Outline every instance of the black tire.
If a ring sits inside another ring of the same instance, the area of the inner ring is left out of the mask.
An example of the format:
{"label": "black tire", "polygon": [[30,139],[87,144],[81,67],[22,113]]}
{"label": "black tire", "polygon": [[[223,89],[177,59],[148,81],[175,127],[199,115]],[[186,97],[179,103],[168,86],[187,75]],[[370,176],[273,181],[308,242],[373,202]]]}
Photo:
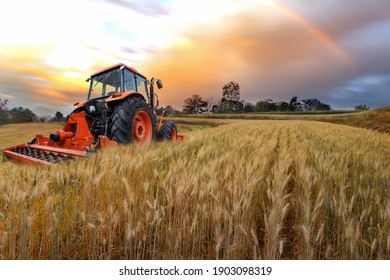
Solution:
{"label": "black tire", "polygon": [[114,140],[119,143],[123,144],[132,143],[136,142],[133,136],[133,126],[136,116],[140,113],[145,113],[148,115],[151,122],[151,141],[154,141],[156,137],[156,125],[157,119],[151,108],[149,107],[143,99],[131,97],[126,99],[120,103],[116,106],[113,113],[111,117],[110,130],[110,139]]}
{"label": "black tire", "polygon": [[162,140],[171,141],[176,141],[177,139],[177,129],[176,124],[172,121],[168,121],[164,123],[163,124],[159,130],[159,134]]}

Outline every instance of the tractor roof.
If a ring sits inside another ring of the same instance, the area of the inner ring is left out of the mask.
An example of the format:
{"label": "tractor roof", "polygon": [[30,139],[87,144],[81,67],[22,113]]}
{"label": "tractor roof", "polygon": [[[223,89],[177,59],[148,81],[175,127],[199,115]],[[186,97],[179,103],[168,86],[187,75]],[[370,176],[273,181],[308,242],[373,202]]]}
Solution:
{"label": "tractor roof", "polygon": [[147,79],[146,77],[135,69],[126,65],[122,63],[120,63],[103,69],[99,71],[92,74],[91,77],[113,69],[116,68],[122,67],[122,66],[126,68],[132,72],[141,76],[146,79]]}

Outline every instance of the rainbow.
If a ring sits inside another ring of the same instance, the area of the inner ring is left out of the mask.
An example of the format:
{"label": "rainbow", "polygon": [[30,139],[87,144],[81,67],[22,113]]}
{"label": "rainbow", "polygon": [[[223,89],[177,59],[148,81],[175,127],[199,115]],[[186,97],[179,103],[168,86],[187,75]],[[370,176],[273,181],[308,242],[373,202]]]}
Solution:
{"label": "rainbow", "polygon": [[281,0],[273,0],[273,3],[272,7],[284,14],[298,23],[316,38],[323,44],[333,51],[332,52],[342,59],[345,62],[349,64],[353,64],[352,60],[348,53],[343,50],[330,36],[321,30],[309,21],[286,4]]}

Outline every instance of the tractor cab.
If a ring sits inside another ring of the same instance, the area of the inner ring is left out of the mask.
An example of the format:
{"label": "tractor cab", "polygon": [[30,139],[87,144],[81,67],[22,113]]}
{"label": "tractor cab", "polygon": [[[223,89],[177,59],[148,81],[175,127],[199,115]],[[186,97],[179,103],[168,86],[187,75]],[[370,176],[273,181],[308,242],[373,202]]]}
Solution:
{"label": "tractor cab", "polygon": [[148,81],[146,77],[133,68],[127,66],[123,64],[118,64],[95,73],[86,81],[90,82],[89,92],[88,96],[88,100],[95,99],[103,99],[111,96],[115,94],[128,93],[132,93],[136,92],[142,94],[149,102],[150,96],[148,89]]}

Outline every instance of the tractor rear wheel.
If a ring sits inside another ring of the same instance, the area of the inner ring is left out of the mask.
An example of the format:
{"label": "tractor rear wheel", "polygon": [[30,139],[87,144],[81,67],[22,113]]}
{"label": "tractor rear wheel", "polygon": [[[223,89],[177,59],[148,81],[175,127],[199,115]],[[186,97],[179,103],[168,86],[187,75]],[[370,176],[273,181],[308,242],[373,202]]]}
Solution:
{"label": "tractor rear wheel", "polygon": [[116,106],[111,117],[110,132],[110,137],[111,139],[124,144],[129,143],[133,143],[139,146],[146,146],[156,139],[156,117],[152,110],[142,98],[128,98]]}
{"label": "tractor rear wheel", "polygon": [[159,131],[159,135],[161,136],[162,140],[175,141],[177,140],[177,129],[176,124],[172,121],[168,121],[164,123],[163,124]]}

